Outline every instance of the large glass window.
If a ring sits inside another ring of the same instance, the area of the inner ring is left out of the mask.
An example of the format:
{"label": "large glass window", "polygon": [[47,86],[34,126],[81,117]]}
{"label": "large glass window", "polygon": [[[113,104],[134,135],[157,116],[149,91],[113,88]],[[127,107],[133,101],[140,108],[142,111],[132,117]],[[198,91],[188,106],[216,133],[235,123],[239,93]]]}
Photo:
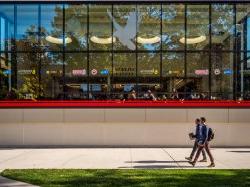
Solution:
{"label": "large glass window", "polygon": [[70,42],[70,39],[66,38],[68,37],[63,35],[63,6],[58,4],[56,5],[50,4],[48,5],[41,5],[41,21],[40,19],[41,25],[41,45],[43,49],[49,51],[49,50],[56,51],[62,51],[63,45]]}
{"label": "large glass window", "polygon": [[11,64],[12,58],[11,53],[0,53],[0,91],[0,99],[17,99],[16,93],[12,91],[12,73],[11,68],[12,70]]}
{"label": "large glass window", "polygon": [[11,51],[11,43],[13,43],[12,40],[14,37],[14,5],[1,5],[0,8],[0,50],[3,51]]}
{"label": "large glass window", "polygon": [[139,53],[138,56],[138,71],[137,69],[138,76],[143,77],[159,77],[160,75],[160,55],[157,53]]}
{"label": "large glass window", "polygon": [[74,51],[78,51],[86,50],[87,48],[87,6],[85,5],[66,5],[65,8],[65,40],[66,50]]}
{"label": "large glass window", "polygon": [[89,94],[91,98],[96,99],[106,99],[110,98],[111,89],[111,85],[112,65],[112,57],[110,53],[90,53],[89,60],[89,77],[90,75],[89,84]]}
{"label": "large glass window", "polygon": [[116,77],[122,77],[127,78],[132,77],[136,77],[136,54],[132,53],[115,53],[113,58],[113,76]]}
{"label": "large glass window", "polygon": [[246,6],[246,4],[238,4],[236,7],[236,26],[236,34],[237,40],[236,47],[239,52],[239,50],[243,51],[247,46],[247,42],[248,43],[245,38],[247,37],[247,30],[248,16],[248,12],[250,12],[250,6]]}
{"label": "large glass window", "polygon": [[[113,75],[112,84],[114,96],[115,97],[113,98],[122,99],[126,97],[131,100],[129,93],[134,90],[135,92],[136,86],[136,54],[132,53],[115,53],[113,59]],[[135,95],[136,97],[136,92]]]}
{"label": "large glass window", "polygon": [[187,50],[209,50],[209,5],[203,4],[201,5],[187,5],[187,10],[186,14],[187,24],[186,39],[185,37],[181,38],[180,42],[185,44],[186,42],[187,46]]}
{"label": "large glass window", "polygon": [[[167,53],[163,53],[162,58],[162,85],[162,90],[164,93],[162,99],[166,98],[167,99],[181,99],[183,96],[182,92],[183,94],[185,87],[185,67],[184,63],[185,53],[181,52],[165,52]],[[179,93],[175,97],[172,93],[175,91]]]}
{"label": "large glass window", "polygon": [[233,86],[234,88],[233,81],[234,70],[233,66],[234,58],[234,54],[232,53],[223,53],[220,52],[216,53],[212,53],[211,56],[211,63],[212,61],[211,68],[211,95],[212,99],[233,99]]}
{"label": "large glass window", "polygon": [[185,6],[182,4],[173,4],[169,5],[163,5],[162,12],[162,41],[163,49],[170,50],[184,50],[184,44],[181,39],[185,37]]}
{"label": "large glass window", "polygon": [[237,97],[239,99],[245,99],[249,100],[250,98],[250,69],[246,67],[249,60],[247,57],[247,53],[245,52],[239,52],[236,57],[237,61]]}
{"label": "large glass window", "polygon": [[158,5],[149,5],[151,6],[145,5],[140,5],[139,4],[137,12],[138,10],[137,23],[138,21],[137,27],[138,33],[137,31],[137,36],[136,40],[138,45],[138,49],[141,50],[151,50],[156,51],[154,50],[159,50],[161,45],[161,7]]}
{"label": "large glass window", "polygon": [[17,90],[18,98],[21,99],[36,99],[40,97],[40,84],[41,86],[39,79],[40,75],[39,71],[39,67],[40,55],[29,52],[30,53],[17,53]]}
{"label": "large glass window", "polygon": [[87,55],[84,53],[66,53],[65,56],[65,63],[64,61],[65,69],[65,89],[66,97],[69,99],[86,99],[87,91],[88,80],[87,79],[88,75],[87,70],[88,72],[87,59]]}
{"label": "large glass window", "polygon": [[190,99],[198,97],[200,99],[208,99],[209,97],[209,53],[207,52],[200,52],[196,53],[187,53],[187,76],[185,88],[185,92],[187,92],[186,98]]}
{"label": "large glass window", "polygon": [[160,54],[158,53],[139,53],[138,56],[137,74],[138,78],[138,88],[139,94],[138,96],[145,99],[147,91],[149,90],[154,93],[155,98],[157,93],[161,89],[160,82]]}
{"label": "large glass window", "polygon": [[144,99],[152,92],[155,99],[163,100],[168,99],[249,99],[250,39],[250,3],[200,3],[178,2],[167,3],[163,2],[123,3],[108,2],[95,4],[86,2],[74,3],[69,2],[45,3],[5,3],[0,3],[0,98],[35,99],[127,99],[131,98]]}
{"label": "large glass window", "polygon": [[92,50],[111,50],[112,48],[112,41],[115,40],[112,36],[112,17],[113,19],[112,13],[112,9],[111,5],[89,5],[89,49]]}
{"label": "large glass window", "polygon": [[38,16],[39,15],[38,10],[38,5],[17,5],[17,17],[16,24],[17,28],[16,35],[16,40],[17,50],[22,51],[31,51],[35,50],[38,46],[39,27]]}
{"label": "large glass window", "polygon": [[115,5],[113,9],[113,17],[111,14],[110,16],[113,20],[113,36],[114,36],[113,40],[114,46],[114,50],[135,50],[136,48],[136,40],[137,26],[139,23],[137,24],[137,16],[136,9],[135,5]]}
{"label": "large glass window", "polygon": [[61,53],[46,52],[42,54],[41,55],[41,62],[40,66],[41,66],[40,74],[41,78],[40,87],[40,96],[41,98],[50,99],[68,99],[65,94],[65,88],[63,74],[63,58]]}
{"label": "large glass window", "polygon": [[168,53],[163,53],[162,60],[162,76],[165,77],[183,77],[185,74],[184,59],[184,55],[186,54],[179,52],[166,52]]}
{"label": "large glass window", "polygon": [[212,50],[216,51],[219,50],[233,50],[234,44],[235,27],[234,22],[235,14],[233,5],[225,4],[212,4],[211,7],[211,22],[212,26],[211,28],[212,34],[211,32],[212,38]]}

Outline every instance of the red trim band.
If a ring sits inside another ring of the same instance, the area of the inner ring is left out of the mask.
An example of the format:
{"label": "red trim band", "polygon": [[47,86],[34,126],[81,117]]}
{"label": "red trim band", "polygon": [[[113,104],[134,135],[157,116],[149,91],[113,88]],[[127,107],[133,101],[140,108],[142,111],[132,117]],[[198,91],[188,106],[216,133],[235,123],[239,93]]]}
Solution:
{"label": "red trim band", "polygon": [[103,108],[101,107],[108,108],[164,108],[200,108],[204,108],[202,107],[209,108],[250,108],[250,101],[143,101],[141,100],[135,101],[81,101],[72,100],[66,101],[8,101],[0,101],[0,108]]}

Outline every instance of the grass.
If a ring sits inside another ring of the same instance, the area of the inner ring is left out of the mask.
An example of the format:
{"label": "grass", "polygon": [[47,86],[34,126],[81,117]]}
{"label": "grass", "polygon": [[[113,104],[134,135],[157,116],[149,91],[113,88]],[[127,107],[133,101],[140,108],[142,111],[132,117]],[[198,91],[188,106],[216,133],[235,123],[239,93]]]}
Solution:
{"label": "grass", "polygon": [[100,169],[96,170],[72,169],[25,169],[21,170],[4,170],[1,174],[2,176],[21,181],[45,187],[56,187],[60,186],[71,187],[83,186],[94,187],[94,186],[101,187],[117,187],[121,186],[126,187],[134,186],[143,187],[150,186],[155,187],[160,186],[164,187],[173,186],[179,186],[184,187],[188,186],[193,187],[233,187],[250,186],[250,170],[166,170],[156,169],[134,170],[130,169],[122,170]]}

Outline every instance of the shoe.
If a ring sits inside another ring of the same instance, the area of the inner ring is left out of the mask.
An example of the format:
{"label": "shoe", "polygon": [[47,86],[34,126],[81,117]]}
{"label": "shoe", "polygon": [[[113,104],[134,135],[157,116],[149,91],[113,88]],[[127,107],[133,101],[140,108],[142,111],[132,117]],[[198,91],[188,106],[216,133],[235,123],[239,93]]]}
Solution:
{"label": "shoe", "polygon": [[196,164],[192,161],[187,162],[190,164],[194,167],[195,165]]}
{"label": "shoe", "polygon": [[212,163],[207,167],[215,167],[215,165],[216,164]]}
{"label": "shoe", "polygon": [[191,161],[193,159],[190,157],[185,157],[185,159]]}
{"label": "shoe", "polygon": [[198,162],[207,162],[207,159],[203,159]]}

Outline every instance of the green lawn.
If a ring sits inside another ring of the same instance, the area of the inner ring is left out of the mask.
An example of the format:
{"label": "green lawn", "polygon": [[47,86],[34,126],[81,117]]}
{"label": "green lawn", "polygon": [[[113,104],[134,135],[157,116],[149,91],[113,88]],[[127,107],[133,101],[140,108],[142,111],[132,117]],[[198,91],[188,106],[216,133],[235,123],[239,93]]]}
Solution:
{"label": "green lawn", "polygon": [[34,169],[30,170],[4,170],[0,175],[10,178],[22,181],[41,186],[70,186],[74,187],[81,186],[115,187],[120,186],[128,187],[133,186],[160,186],[164,187],[173,186],[184,186],[201,187],[205,186],[214,187],[230,187],[234,186],[237,187],[250,186],[250,170],[165,170],[161,169],[129,170],[112,170],[108,169],[94,170],[87,170],[65,169],[59,170]]}

